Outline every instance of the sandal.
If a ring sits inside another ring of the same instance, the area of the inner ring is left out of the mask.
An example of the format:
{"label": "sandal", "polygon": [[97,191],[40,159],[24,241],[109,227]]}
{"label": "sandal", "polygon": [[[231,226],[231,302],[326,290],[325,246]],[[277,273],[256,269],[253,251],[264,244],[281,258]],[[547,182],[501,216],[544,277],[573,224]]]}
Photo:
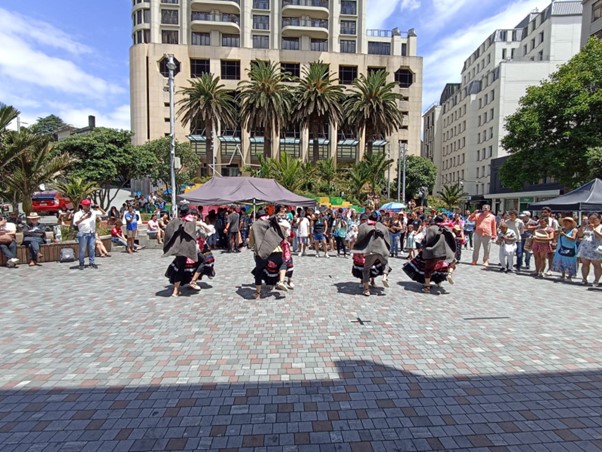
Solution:
{"label": "sandal", "polygon": [[424,287],[423,285],[422,292],[425,293],[430,293],[431,291],[430,285],[425,285]]}
{"label": "sandal", "polygon": [[197,291],[200,291],[201,289],[197,284],[196,282],[190,282],[189,285],[190,288]]}
{"label": "sandal", "polygon": [[255,291],[255,295],[254,296],[255,300],[257,300],[261,299],[261,291]]}
{"label": "sandal", "polygon": [[370,296],[370,291],[369,289],[365,289],[364,291],[363,289],[363,295],[366,296]]}

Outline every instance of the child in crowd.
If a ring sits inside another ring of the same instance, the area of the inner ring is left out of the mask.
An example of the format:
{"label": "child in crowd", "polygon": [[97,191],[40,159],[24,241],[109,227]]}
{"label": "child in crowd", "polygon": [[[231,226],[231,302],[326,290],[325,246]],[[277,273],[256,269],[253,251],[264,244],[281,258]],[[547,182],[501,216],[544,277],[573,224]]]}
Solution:
{"label": "child in crowd", "polygon": [[508,273],[513,272],[513,261],[517,246],[517,238],[516,233],[512,230],[502,221],[499,227],[497,243],[499,246],[499,258],[501,266],[501,271]]}
{"label": "child in crowd", "polygon": [[407,227],[406,247],[405,250],[408,254],[408,259],[410,260],[414,259],[416,252],[416,234],[414,230],[414,226],[410,223]]}

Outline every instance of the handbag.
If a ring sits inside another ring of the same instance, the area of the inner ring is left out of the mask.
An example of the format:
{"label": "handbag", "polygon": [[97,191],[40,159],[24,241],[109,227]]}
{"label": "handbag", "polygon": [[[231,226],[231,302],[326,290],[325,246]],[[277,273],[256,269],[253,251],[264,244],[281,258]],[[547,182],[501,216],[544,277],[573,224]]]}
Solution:
{"label": "handbag", "polygon": [[3,234],[1,235],[0,236],[0,244],[4,244],[7,245],[13,242],[13,236],[9,234]]}
{"label": "handbag", "polygon": [[524,250],[529,252],[532,251],[533,237],[529,237],[525,239],[525,243],[523,248]]}
{"label": "handbag", "polygon": [[562,237],[560,237],[560,247],[558,251],[558,252],[560,256],[569,257],[574,257],[576,254],[575,247],[566,247],[562,245]]}

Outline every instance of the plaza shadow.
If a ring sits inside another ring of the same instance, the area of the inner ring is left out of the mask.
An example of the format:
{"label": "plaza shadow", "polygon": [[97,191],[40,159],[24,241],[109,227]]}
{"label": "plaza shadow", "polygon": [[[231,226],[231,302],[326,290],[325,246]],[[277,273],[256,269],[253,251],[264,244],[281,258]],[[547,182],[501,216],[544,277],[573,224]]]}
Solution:
{"label": "plaza shadow", "polygon": [[25,450],[112,450],[116,451],[183,450],[302,450],[399,451],[422,450],[524,450],[528,449],[599,450],[602,446],[602,376],[601,370],[549,373],[429,377],[370,361],[344,360],[335,362],[338,379],[267,382],[244,382],[114,387],[69,387],[45,389],[5,389],[0,391],[0,447],[2,451]]}

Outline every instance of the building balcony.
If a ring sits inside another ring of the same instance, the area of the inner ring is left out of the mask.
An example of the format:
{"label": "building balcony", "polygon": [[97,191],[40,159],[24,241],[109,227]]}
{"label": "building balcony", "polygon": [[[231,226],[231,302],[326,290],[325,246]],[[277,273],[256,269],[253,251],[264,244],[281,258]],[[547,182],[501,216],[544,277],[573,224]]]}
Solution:
{"label": "building balcony", "polygon": [[307,20],[296,18],[282,18],[282,37],[299,37],[303,35],[313,38],[324,39],[329,37],[329,24],[328,20]]}
{"label": "building balcony", "polygon": [[328,19],[330,13],[328,0],[282,0],[282,15],[305,15],[313,18],[322,19]]}
{"label": "building balcony", "polygon": [[204,12],[219,11],[222,13],[231,14],[235,14],[239,15],[241,11],[240,6],[240,0],[191,0],[191,9],[194,13],[195,11]]}
{"label": "building balcony", "polygon": [[224,33],[231,34],[240,34],[240,16],[232,14],[216,14],[203,12],[193,11],[191,17],[191,25],[192,31],[198,31],[217,30]]}

